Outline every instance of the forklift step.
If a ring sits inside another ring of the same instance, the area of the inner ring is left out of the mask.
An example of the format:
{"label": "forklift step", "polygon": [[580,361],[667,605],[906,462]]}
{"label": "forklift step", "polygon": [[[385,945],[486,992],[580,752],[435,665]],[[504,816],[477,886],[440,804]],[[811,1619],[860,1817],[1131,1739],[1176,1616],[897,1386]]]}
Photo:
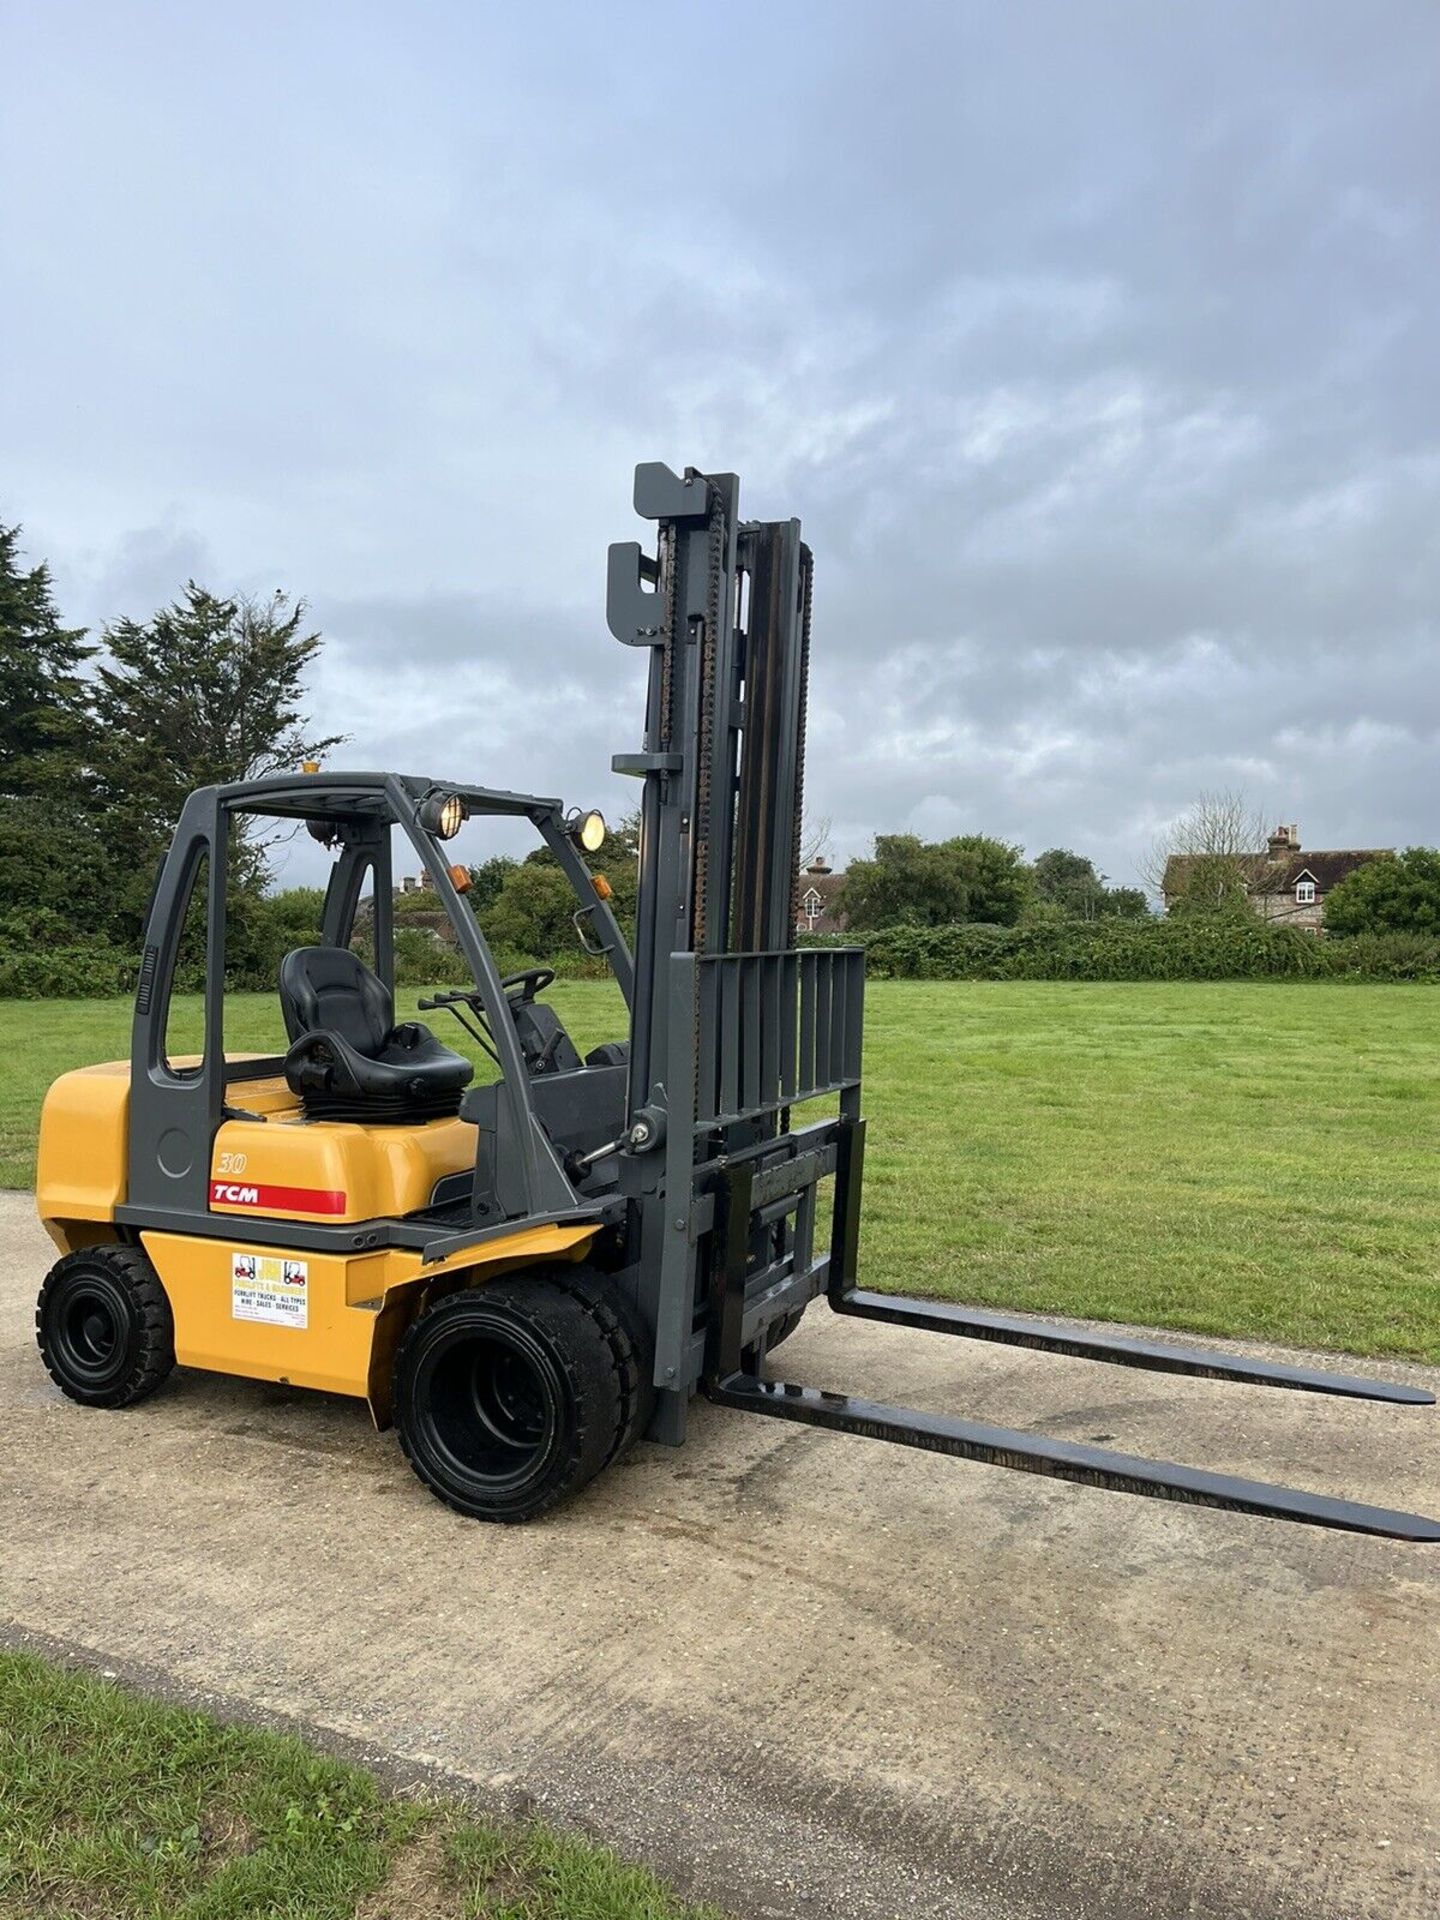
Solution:
{"label": "forklift step", "polygon": [[1142,1369],[1407,1405],[1434,1405],[1434,1394],[1424,1389],[1357,1376],[1326,1372],[1210,1351],[1093,1332],[1016,1317],[851,1288],[831,1298],[835,1311],[880,1322]]}
{"label": "forklift step", "polygon": [[1425,1517],[1101,1449],[1091,1446],[870,1401],[859,1397],[737,1373],[710,1382],[705,1390],[712,1401],[735,1409],[1064,1480],[1101,1489],[1413,1542],[1440,1543],[1440,1522]]}

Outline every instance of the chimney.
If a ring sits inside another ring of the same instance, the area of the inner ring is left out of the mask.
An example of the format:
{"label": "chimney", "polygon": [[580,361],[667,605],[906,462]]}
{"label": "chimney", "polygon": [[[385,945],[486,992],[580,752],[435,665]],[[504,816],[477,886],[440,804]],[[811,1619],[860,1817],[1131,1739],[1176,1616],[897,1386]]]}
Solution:
{"label": "chimney", "polygon": [[830,874],[832,870],[831,866],[822,858],[816,857],[806,869],[806,874],[822,876]]}
{"label": "chimney", "polygon": [[1268,851],[1272,859],[1281,858],[1300,850],[1300,841],[1297,824],[1278,825],[1269,836]]}

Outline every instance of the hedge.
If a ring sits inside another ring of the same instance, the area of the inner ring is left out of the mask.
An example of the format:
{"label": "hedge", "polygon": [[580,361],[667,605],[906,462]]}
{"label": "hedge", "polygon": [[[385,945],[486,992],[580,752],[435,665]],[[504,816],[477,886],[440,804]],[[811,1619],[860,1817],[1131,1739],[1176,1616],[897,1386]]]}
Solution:
{"label": "hedge", "polygon": [[[68,999],[128,996],[134,992],[140,958],[99,940],[85,946],[37,942],[21,945],[0,941],[0,999]],[[421,929],[397,927],[395,934],[396,979],[400,988],[469,984],[472,974],[460,952]],[[232,969],[226,978],[229,991],[275,991],[280,953]],[[562,978],[608,978],[608,966],[578,952],[550,963]],[[516,952],[497,947],[492,953],[502,977],[543,963]],[[197,992],[203,989],[203,971],[198,961],[182,959],[175,982],[180,991]]]}
{"label": "hedge", "polygon": [[132,992],[138,965],[133,957],[100,941],[86,946],[0,947],[0,998],[104,998]]}
{"label": "hedge", "polygon": [[[1359,981],[1440,982],[1440,938],[1399,933],[1323,937],[1226,916],[1191,916],[1145,922],[1106,921],[1007,928],[978,924],[928,928],[894,928],[853,938],[802,938],[802,945],[864,944],[872,979],[1145,981],[1260,979],[1351,979]],[[0,944],[0,998],[108,997],[133,991],[138,958],[101,942],[81,946],[36,941]],[[398,984],[410,987],[469,982],[468,966],[457,951],[419,928],[395,931]],[[273,991],[278,963],[267,958],[230,974],[231,990]],[[563,978],[604,978],[609,971],[603,962],[574,952],[549,961]],[[539,963],[519,953],[496,949],[495,958],[502,975]],[[178,985],[193,991],[202,984],[196,966],[182,967]]]}
{"label": "hedge", "polygon": [[[1440,982],[1440,938],[1402,934],[1317,937],[1295,928],[1271,927],[1236,916],[1196,916],[1140,922],[1110,920],[1008,928],[978,924],[934,928],[900,927],[854,937],[866,949],[868,975],[880,979],[1143,981],[1147,980],[1326,979]],[[845,944],[841,938],[803,944]]]}

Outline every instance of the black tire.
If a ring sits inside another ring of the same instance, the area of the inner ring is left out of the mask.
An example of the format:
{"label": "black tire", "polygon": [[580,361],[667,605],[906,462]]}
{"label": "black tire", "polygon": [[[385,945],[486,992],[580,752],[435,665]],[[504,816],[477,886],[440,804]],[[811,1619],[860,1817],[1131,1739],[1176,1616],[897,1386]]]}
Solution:
{"label": "black tire", "polygon": [[772,1352],[798,1329],[807,1308],[802,1305],[773,1323],[767,1331],[766,1340],[766,1352]]}
{"label": "black tire", "polygon": [[649,1374],[626,1314],[615,1305],[599,1277],[583,1270],[509,1276],[444,1297],[410,1325],[394,1362],[394,1409],[399,1441],[417,1476],[446,1504],[471,1517],[510,1524],[534,1518],[582,1488],[637,1435],[649,1413]]}
{"label": "black tire", "polygon": [[114,1410],[134,1403],[160,1387],[174,1366],[174,1331],[170,1304],[155,1269],[140,1248],[104,1244],[66,1254],[51,1270],[41,1287],[36,1309],[36,1335],[41,1357],[53,1380],[68,1397],[82,1405]]}
{"label": "black tire", "polygon": [[778,1321],[770,1321],[764,1337],[764,1355],[757,1346],[747,1346],[741,1357],[750,1373],[758,1373],[767,1353],[772,1355],[783,1339],[787,1341],[804,1319],[804,1308],[792,1308],[788,1313],[783,1313]]}
{"label": "black tire", "polygon": [[593,1269],[578,1266],[558,1270],[548,1277],[583,1300],[596,1319],[609,1342],[621,1389],[622,1414],[607,1463],[626,1451],[645,1432],[654,1409],[653,1346],[640,1318],[628,1299]]}

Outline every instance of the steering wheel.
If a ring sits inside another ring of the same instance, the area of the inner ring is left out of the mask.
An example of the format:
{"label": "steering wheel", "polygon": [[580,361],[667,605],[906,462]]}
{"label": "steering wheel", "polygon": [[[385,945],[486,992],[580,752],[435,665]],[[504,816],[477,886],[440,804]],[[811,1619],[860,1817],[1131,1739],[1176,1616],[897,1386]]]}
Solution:
{"label": "steering wheel", "polygon": [[500,983],[508,997],[514,988],[524,989],[520,994],[518,1004],[530,1004],[538,993],[543,991],[551,985],[556,977],[553,968],[537,967],[503,977]]}

